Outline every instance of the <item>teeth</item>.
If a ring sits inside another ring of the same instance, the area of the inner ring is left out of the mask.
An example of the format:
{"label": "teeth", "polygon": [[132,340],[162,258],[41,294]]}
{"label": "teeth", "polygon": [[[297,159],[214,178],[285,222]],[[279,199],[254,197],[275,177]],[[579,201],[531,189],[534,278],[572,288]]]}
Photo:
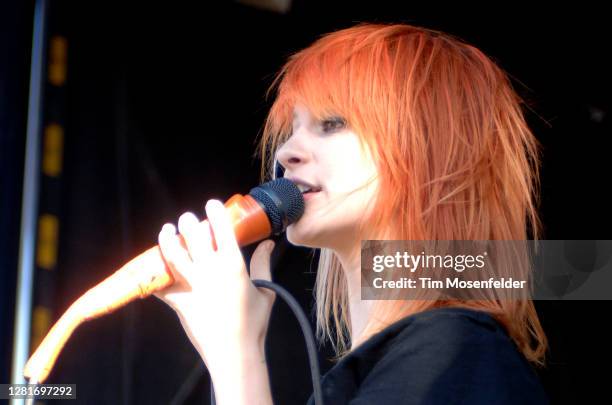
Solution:
{"label": "teeth", "polygon": [[309,192],[317,192],[321,190],[321,188],[304,184],[303,183],[295,182],[294,180],[294,183],[302,194]]}

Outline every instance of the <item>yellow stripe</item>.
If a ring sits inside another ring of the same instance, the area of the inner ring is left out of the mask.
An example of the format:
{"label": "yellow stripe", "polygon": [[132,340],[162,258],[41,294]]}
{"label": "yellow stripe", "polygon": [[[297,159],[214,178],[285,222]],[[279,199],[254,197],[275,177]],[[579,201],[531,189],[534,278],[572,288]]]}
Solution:
{"label": "yellow stripe", "polygon": [[55,177],[60,174],[62,169],[63,155],[64,132],[62,127],[55,123],[51,123],[46,126],[45,131],[44,138],[43,159],[42,166],[44,174],[51,177]]}
{"label": "yellow stripe", "polygon": [[42,306],[36,306],[33,311],[32,326],[31,353],[39,346],[39,345],[49,330],[51,325],[51,311],[49,308]]}
{"label": "yellow stripe", "polygon": [[40,216],[39,221],[37,253],[37,265],[42,268],[47,270],[51,270],[55,268],[57,260],[58,236],[58,230],[59,224],[56,216],[49,214],[44,214]]}
{"label": "yellow stripe", "polygon": [[50,83],[56,86],[61,86],[65,84],[67,73],[67,41],[65,37],[59,36],[53,36],[49,42],[49,54],[48,79]]}

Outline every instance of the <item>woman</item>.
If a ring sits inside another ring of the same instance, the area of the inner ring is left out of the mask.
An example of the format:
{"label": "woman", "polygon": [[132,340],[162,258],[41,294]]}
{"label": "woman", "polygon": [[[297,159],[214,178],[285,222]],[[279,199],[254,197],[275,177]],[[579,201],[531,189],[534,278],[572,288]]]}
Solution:
{"label": "woman", "polygon": [[[482,300],[462,301],[436,300],[362,300],[360,294],[360,240],[372,239],[423,240],[522,240],[539,235],[536,201],[538,181],[538,144],[524,121],[519,100],[504,73],[479,50],[445,34],[412,26],[363,24],[327,35],[289,59],[272,86],[278,90],[261,139],[262,172],[281,166],[285,176],[308,189],[304,216],[286,230],[291,244],[321,249],[316,288],[317,336],[332,340],[340,359],[322,380],[327,403],[467,404],[478,403],[543,403],[547,400],[528,362],[542,365],[547,342],[531,301]],[[274,295],[268,291],[255,289],[250,279],[270,279],[269,257],[274,243],[264,240],[253,254],[249,276],[222,203],[211,199],[206,205],[207,221],[202,226],[191,212],[181,216],[177,228],[186,240],[186,250],[176,242],[174,226],[166,224],[158,237],[164,257],[180,282],[159,296],[175,309],[186,331],[210,371],[219,404],[272,403],[264,354],[264,341]],[[211,249],[210,227],[219,249]]]}

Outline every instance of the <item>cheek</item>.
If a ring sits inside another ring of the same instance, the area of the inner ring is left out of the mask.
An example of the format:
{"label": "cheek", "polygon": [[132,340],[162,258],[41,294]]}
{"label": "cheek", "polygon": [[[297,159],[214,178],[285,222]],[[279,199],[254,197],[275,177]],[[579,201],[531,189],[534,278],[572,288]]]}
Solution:
{"label": "cheek", "polygon": [[[320,214],[319,221],[314,220],[322,227],[328,229],[345,230],[348,232],[353,233],[357,231],[359,225],[370,217],[375,200],[375,183],[359,189],[353,188],[347,192],[336,193],[332,198],[329,205],[322,210],[316,213],[310,218],[314,218]],[[358,185],[363,187],[363,184]]]}
{"label": "cheek", "polygon": [[377,177],[377,168],[371,157],[361,150],[355,139],[353,142],[346,142],[333,148],[336,153],[326,156],[321,160],[325,162],[322,168],[323,172],[327,174],[326,183],[334,193],[350,192],[364,188],[370,182]]}
{"label": "cheek", "polygon": [[344,165],[336,164],[327,168],[326,172],[328,173],[326,180],[326,184],[333,193],[348,193],[362,188],[371,179],[377,175],[369,166],[356,164],[346,164],[346,161]]}
{"label": "cheek", "polygon": [[346,174],[341,193],[336,194],[338,203],[334,210],[335,216],[341,222],[343,226],[347,226],[360,223],[370,217],[376,198],[379,182],[376,172],[364,167],[359,168],[357,167],[351,172]]}

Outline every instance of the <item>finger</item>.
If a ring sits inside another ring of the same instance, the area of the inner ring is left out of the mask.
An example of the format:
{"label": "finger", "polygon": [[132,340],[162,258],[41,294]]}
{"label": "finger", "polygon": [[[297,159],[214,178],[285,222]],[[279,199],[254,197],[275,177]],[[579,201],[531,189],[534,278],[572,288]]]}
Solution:
{"label": "finger", "polygon": [[271,276],[270,259],[275,243],[271,240],[266,240],[258,245],[255,251],[253,252],[250,263],[250,276],[252,280],[260,279],[264,280],[271,281]]}
{"label": "finger", "polygon": [[234,228],[229,213],[220,201],[216,200],[209,200],[205,207],[207,216],[214,234],[218,252],[224,255],[230,255],[234,256],[241,253],[237,243]]}
{"label": "finger", "polygon": [[213,232],[211,228],[210,224],[208,220],[204,220],[201,224],[202,228],[203,228],[202,233],[203,231],[203,242],[206,247],[206,252],[209,256],[214,250],[213,239]]}
{"label": "finger", "polygon": [[[250,263],[250,276],[251,280],[264,280],[271,281],[271,273],[270,260],[274,245],[274,241],[268,240],[259,244],[253,254]],[[277,294],[273,291],[268,289],[260,288],[259,290],[267,299],[270,306],[274,301]]]}
{"label": "finger", "polygon": [[194,214],[190,212],[186,212],[179,217],[178,226],[179,232],[183,237],[190,256],[195,263],[205,263],[206,253],[209,247],[206,243],[205,229]]}
{"label": "finger", "polygon": [[159,246],[165,261],[168,266],[173,273],[177,273],[191,284],[191,280],[193,279],[192,268],[192,262],[186,249],[181,246],[178,236],[176,234],[176,228],[171,224],[164,224],[158,238],[159,242]]}

